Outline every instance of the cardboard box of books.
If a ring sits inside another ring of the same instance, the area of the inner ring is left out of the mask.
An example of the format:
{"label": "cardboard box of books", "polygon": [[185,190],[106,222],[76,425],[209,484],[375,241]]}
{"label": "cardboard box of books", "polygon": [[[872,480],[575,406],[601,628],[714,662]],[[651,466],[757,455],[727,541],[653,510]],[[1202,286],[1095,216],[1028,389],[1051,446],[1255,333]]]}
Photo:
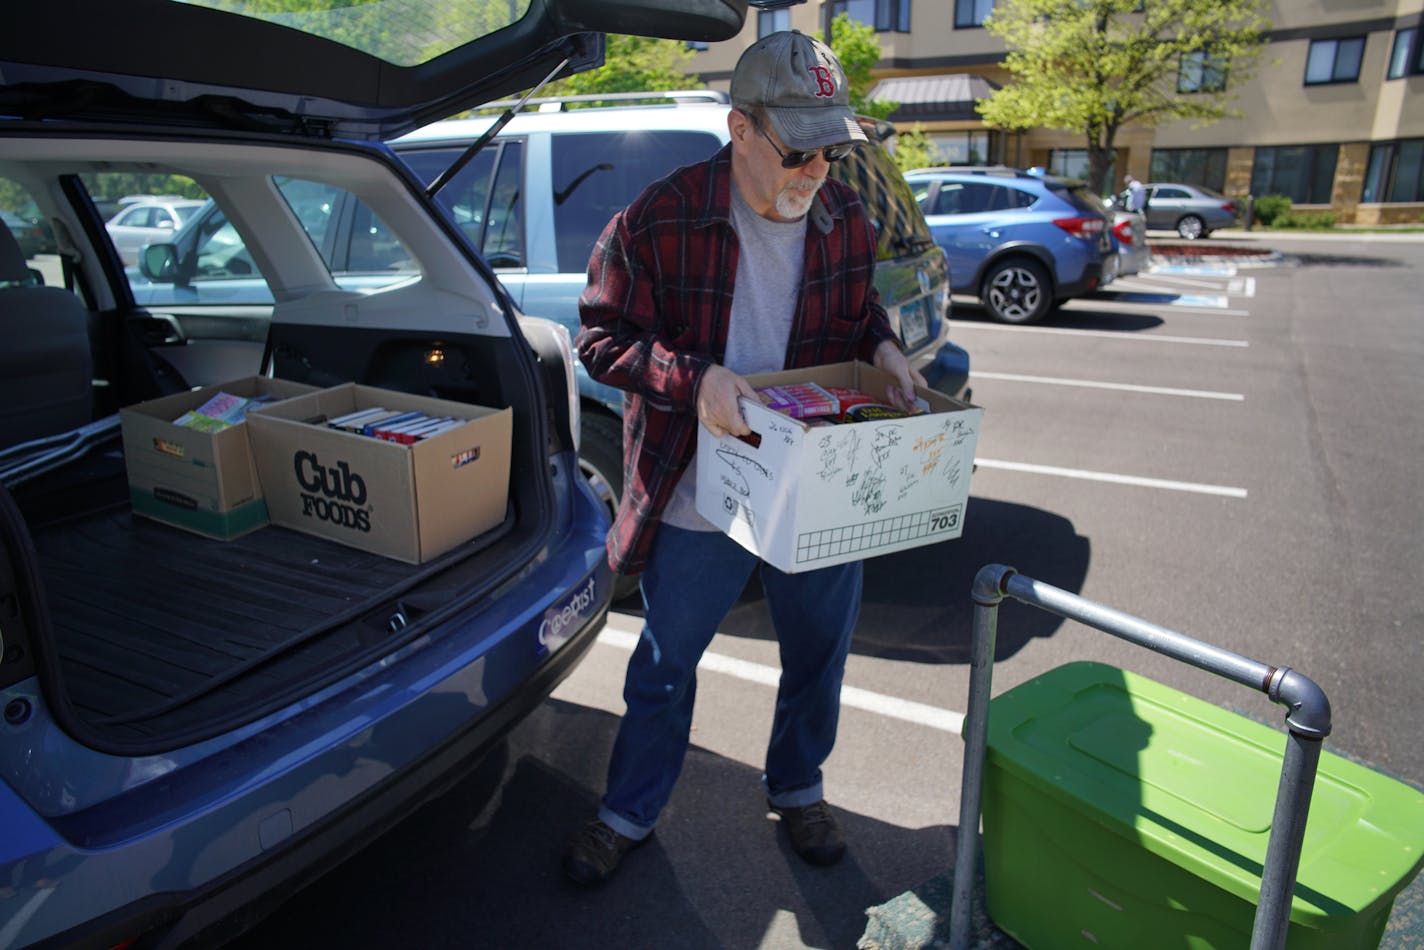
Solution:
{"label": "cardboard box of books", "polygon": [[918,389],[922,414],[904,415],[882,403],[891,377],[865,363],[850,362],[748,377],[763,401],[742,400],[742,412],[754,435],[717,438],[699,425],[696,485],[697,511],[745,547],[787,573],[801,572],[960,537],[983,410],[929,389]]}
{"label": "cardboard box of books", "polygon": [[253,412],[248,421],[259,474],[272,523],[411,563],[422,563],[499,524],[506,515],[512,436],[512,411],[437,399],[355,384],[343,384]]}
{"label": "cardboard box of books", "polygon": [[245,415],[256,404],[272,402],[315,391],[315,387],[283,380],[252,376],[140,403],[119,410],[132,509],[135,513],[220,540],[229,540],[269,523],[250,448]]}

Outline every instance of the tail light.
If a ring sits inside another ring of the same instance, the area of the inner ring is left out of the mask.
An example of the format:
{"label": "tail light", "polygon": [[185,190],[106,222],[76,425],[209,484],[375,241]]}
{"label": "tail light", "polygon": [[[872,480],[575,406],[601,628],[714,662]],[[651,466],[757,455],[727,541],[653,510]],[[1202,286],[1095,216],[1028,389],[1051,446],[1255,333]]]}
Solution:
{"label": "tail light", "polygon": [[1227,202],[1221,206],[1224,211],[1234,216],[1237,214],[1237,208],[1235,204]]}
{"label": "tail light", "polygon": [[1123,245],[1133,245],[1134,239],[1132,224],[1131,220],[1125,220],[1115,225],[1112,232]]}
{"label": "tail light", "polygon": [[1079,216],[1068,218],[1054,219],[1053,223],[1075,237],[1086,239],[1102,234],[1105,222],[1101,217],[1089,216]]}

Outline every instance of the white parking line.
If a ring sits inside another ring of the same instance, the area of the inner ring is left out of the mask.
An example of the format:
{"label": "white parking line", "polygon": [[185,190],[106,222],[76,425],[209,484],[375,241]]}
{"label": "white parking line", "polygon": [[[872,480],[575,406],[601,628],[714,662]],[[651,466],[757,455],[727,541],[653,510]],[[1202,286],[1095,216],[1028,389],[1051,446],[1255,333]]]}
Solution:
{"label": "white parking line", "polygon": [[[855,687],[842,685],[841,705],[959,735],[964,721],[964,714]],[[708,651],[704,654],[698,668],[702,671],[714,672],[774,688],[779,684],[780,669]],[[630,652],[635,648],[640,637],[641,625],[639,618],[610,612],[606,626],[598,636],[599,643]]]}
{"label": "white parking line", "polygon": [[[1152,310],[1166,310],[1175,313],[1209,313],[1214,315],[1249,316],[1250,311],[1213,306],[1198,306],[1182,303],[1162,303],[1131,301],[1116,301],[1099,298],[1091,299],[1073,299],[1063,306],[1065,312],[1102,309],[1123,309],[1135,311]],[[1183,298],[1189,300],[1195,298]]]}
{"label": "white parking line", "polygon": [[1172,343],[1244,348],[1249,346],[1249,341],[1214,338],[1187,337],[1150,333],[1137,333],[1121,331],[1104,331],[1032,326],[1003,325],[977,322],[960,322],[953,323],[955,333],[965,330],[980,330],[1092,337],[1139,342]]}
{"label": "white parking line", "polygon": [[983,379],[1079,387],[1140,393],[1235,401],[1244,401],[1244,395],[1237,393],[1174,388],[1085,380],[990,372],[971,370],[971,380]]}
{"label": "white parking line", "polygon": [[1119,474],[980,458],[975,458],[975,465],[983,468],[996,469],[1136,486],[1238,498],[1247,498],[1247,492],[1245,488],[1142,477]]}

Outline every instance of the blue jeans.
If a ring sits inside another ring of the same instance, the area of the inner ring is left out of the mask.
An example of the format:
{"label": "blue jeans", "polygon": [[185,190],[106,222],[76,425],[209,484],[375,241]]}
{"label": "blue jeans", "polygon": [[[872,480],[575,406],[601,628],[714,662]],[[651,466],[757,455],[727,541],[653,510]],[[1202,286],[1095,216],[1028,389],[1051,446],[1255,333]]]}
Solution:
{"label": "blue jeans", "polygon": [[624,690],[626,708],[612,752],[607,788],[598,817],[620,834],[639,839],[648,835],[671,795],[688,747],[697,684],[695,667],[757,566],[779,643],[782,671],[762,782],[771,804],[782,807],[806,806],[823,798],[820,766],[830,754],[836,738],[841,682],[862,593],[862,566],[860,561],[791,575],[765,564],[720,531],[693,531],[661,525],[640,582],[646,615],[640,641],[629,661]]}

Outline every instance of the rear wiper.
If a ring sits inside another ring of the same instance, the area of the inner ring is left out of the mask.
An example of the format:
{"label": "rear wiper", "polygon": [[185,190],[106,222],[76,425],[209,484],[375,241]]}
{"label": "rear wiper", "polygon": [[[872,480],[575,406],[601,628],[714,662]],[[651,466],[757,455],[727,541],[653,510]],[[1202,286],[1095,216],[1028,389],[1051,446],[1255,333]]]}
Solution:
{"label": "rear wiper", "polygon": [[566,57],[542,80],[528,91],[516,102],[504,111],[494,123],[480,136],[443,172],[426,187],[427,196],[433,198],[499,133],[534,94],[543,88],[562,70],[568,65],[573,57]]}

